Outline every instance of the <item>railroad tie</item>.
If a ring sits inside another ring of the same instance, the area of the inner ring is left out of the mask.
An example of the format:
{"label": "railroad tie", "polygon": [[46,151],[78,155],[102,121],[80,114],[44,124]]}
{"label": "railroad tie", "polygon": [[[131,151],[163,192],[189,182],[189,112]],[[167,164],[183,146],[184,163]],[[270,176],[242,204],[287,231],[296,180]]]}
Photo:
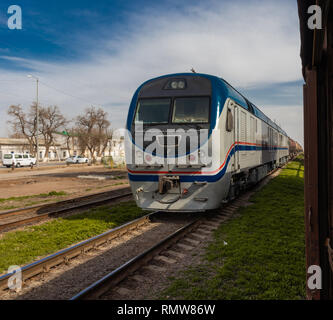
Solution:
{"label": "railroad tie", "polygon": [[139,282],[143,282],[147,280],[144,276],[137,274],[130,276],[130,279],[132,279]]}
{"label": "railroad tie", "polygon": [[204,240],[207,236],[208,235],[204,235],[197,233],[191,233],[191,236],[198,238],[202,240]]}
{"label": "railroad tie", "polygon": [[167,270],[166,268],[154,265],[147,265],[142,268],[146,269],[150,271],[157,272],[166,272]]}
{"label": "railroad tie", "polygon": [[225,219],[224,217],[222,218],[214,218],[208,221],[216,223],[221,223],[226,220]]}
{"label": "railroad tie", "polygon": [[224,214],[223,212],[216,215],[217,218],[221,218],[225,219],[226,218],[226,214]]}
{"label": "railroad tie", "polygon": [[181,259],[185,257],[185,254],[172,250],[167,250],[166,253]]}
{"label": "railroad tie", "polygon": [[201,227],[197,229],[196,232],[202,233],[206,235],[210,235],[211,233],[211,231]]}
{"label": "railroad tie", "polygon": [[182,249],[189,251],[193,249],[194,249],[194,247],[180,243],[176,243],[178,244],[176,245]]}
{"label": "railroad tie", "polygon": [[185,241],[190,243],[191,244],[196,246],[197,245],[201,242],[197,240],[195,240],[187,237],[183,239]]}
{"label": "railroad tie", "polygon": [[176,260],[162,255],[157,255],[159,256],[154,257],[154,260],[161,261],[169,264],[173,264],[177,262]]}
{"label": "railroad tie", "polygon": [[207,221],[205,222],[201,225],[204,229],[212,230],[215,229],[218,229],[216,228],[220,225],[219,224],[213,223]]}
{"label": "railroad tie", "polygon": [[229,215],[234,213],[236,210],[235,209],[231,209],[227,208],[229,209],[224,209],[223,212],[225,215]]}
{"label": "railroad tie", "polygon": [[116,289],[116,291],[119,295],[126,296],[131,294],[131,290],[128,289],[124,287],[120,287]]}

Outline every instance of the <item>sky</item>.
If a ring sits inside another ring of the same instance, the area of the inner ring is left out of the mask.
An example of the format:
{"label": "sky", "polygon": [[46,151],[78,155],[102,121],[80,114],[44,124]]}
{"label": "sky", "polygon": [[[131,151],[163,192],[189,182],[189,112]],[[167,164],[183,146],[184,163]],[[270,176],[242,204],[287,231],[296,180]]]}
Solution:
{"label": "sky", "polygon": [[[143,82],[154,77],[170,73],[189,72],[192,67],[198,72],[221,76],[238,89],[268,116],[275,121],[293,138],[303,144],[302,86],[303,82],[301,71],[299,26],[296,1],[284,0],[208,0],[204,1],[192,0],[137,0],[133,1],[117,0],[61,0],[53,1],[25,0],[19,1],[1,0],[0,9],[0,137],[6,137],[9,132],[7,110],[11,104],[20,104],[26,111],[36,98],[36,82],[26,76],[30,73],[40,79],[39,99],[42,106],[57,105],[68,119],[73,119],[91,105],[100,106],[107,111],[113,128],[124,128],[130,101],[137,87]],[[7,12],[9,5],[20,5],[22,12],[22,30],[10,30],[6,24],[10,16]]]}

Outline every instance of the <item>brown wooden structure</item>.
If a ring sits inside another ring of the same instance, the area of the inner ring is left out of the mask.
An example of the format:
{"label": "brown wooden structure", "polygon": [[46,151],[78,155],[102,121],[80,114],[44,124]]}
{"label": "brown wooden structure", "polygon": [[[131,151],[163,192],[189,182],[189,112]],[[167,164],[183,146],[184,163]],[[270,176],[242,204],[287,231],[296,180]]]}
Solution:
{"label": "brown wooden structure", "polygon": [[[333,124],[333,0],[298,0],[301,40],[301,53],[304,81],[304,141],[305,163],[305,217],[306,239],[306,260],[307,268],[312,265],[320,265],[322,272],[322,290],[310,290],[307,286],[307,299],[333,299],[333,287],[332,258],[330,248],[333,242]],[[308,19],[313,15],[308,13],[308,8],[312,5],[319,5],[322,11],[322,29],[311,30],[308,26]]]}

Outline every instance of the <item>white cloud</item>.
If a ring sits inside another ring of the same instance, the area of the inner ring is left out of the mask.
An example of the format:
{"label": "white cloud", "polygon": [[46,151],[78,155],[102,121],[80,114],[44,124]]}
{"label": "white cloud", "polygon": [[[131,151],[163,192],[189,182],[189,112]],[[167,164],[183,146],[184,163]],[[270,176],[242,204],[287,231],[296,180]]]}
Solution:
{"label": "white cloud", "polygon": [[[301,76],[301,69],[299,57],[299,39],[297,13],[294,3],[281,5],[268,1],[263,5],[256,1],[249,1],[240,5],[215,2],[214,6],[205,5],[205,8],[195,6],[189,7],[181,13],[174,10],[159,12],[147,10],[143,13],[129,15],[130,27],[111,39],[103,39],[103,49],[93,53],[90,61],[63,63],[49,63],[15,57],[2,57],[20,66],[32,68],[41,81],[81,99],[75,99],[45,86],[41,82],[40,91],[40,99],[42,103],[59,105],[66,115],[73,117],[90,105],[88,102],[104,105],[110,115],[110,119],[114,127],[124,126],[128,106],[135,89],[145,80],[163,74],[178,72],[188,72],[192,66],[197,72],[208,73],[222,76],[235,86],[256,87],[264,84],[299,80]],[[6,135],[5,110],[9,104],[18,103],[28,105],[35,97],[35,85],[33,81],[26,78],[26,73],[11,72],[0,69],[0,135]],[[293,121],[294,114],[290,113],[286,120],[286,127]],[[1,79],[12,79],[18,82],[1,82]],[[295,134],[300,135],[301,127]],[[276,117],[280,122],[280,114]]]}
{"label": "white cloud", "polygon": [[290,137],[297,141],[303,146],[304,139],[303,124],[303,106],[266,106],[261,109],[270,119],[274,121],[285,130]]}

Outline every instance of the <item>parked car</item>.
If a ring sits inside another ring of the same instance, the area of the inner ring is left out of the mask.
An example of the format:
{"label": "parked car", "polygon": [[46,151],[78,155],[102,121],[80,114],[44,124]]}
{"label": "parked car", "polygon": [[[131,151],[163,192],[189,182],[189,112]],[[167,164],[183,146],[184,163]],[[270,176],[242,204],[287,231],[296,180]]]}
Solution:
{"label": "parked car", "polygon": [[26,153],[27,154],[21,153],[10,153],[8,154],[4,154],[3,157],[2,161],[4,166],[9,167],[11,167],[14,163],[14,166],[19,167],[23,166],[27,166],[36,165],[36,158],[32,157],[30,154]]}
{"label": "parked car", "polygon": [[66,163],[70,164],[79,163],[88,163],[89,161],[89,159],[82,156],[72,156],[66,159]]}

